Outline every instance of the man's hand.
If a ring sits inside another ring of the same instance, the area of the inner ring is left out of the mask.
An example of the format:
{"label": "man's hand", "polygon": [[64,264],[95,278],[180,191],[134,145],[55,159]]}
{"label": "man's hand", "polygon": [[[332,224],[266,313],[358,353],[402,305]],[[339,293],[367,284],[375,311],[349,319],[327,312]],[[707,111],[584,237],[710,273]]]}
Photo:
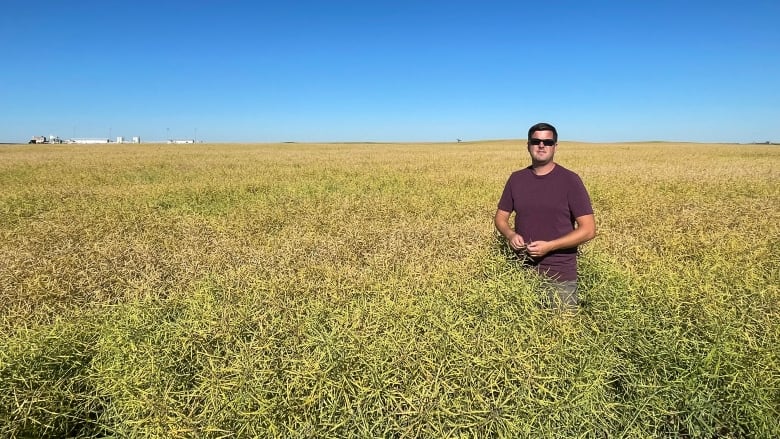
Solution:
{"label": "man's hand", "polygon": [[548,253],[554,249],[552,243],[548,241],[533,241],[525,246],[526,253],[528,253],[532,258],[537,259],[544,257]]}
{"label": "man's hand", "polygon": [[522,236],[517,233],[513,233],[508,240],[508,243],[511,248],[516,251],[522,250],[526,248],[526,245]]}

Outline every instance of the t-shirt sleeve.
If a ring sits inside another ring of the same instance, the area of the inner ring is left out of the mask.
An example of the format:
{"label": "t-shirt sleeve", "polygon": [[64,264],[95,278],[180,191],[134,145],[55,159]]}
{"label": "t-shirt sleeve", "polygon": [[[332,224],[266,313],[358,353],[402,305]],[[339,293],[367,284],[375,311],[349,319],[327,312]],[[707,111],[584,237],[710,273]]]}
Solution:
{"label": "t-shirt sleeve", "polygon": [[512,212],[514,209],[514,205],[512,196],[511,185],[511,176],[507,181],[497,207],[500,210],[508,212]]}
{"label": "t-shirt sleeve", "polygon": [[589,195],[580,177],[576,175],[572,178],[571,188],[568,199],[570,210],[574,218],[586,215],[594,214]]}

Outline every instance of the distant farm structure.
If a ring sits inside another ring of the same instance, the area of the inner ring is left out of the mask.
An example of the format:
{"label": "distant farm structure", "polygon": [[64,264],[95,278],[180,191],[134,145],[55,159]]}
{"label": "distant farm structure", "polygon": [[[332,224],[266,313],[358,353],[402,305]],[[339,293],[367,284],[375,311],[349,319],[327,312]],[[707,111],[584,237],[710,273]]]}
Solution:
{"label": "distant farm structure", "polygon": [[86,139],[83,138],[79,139],[69,139],[64,142],[66,143],[77,143],[83,145],[89,145],[111,143],[141,143],[141,138],[137,136],[133,137],[132,141],[125,140],[125,138],[120,136],[116,138],[116,142],[112,142],[111,139],[104,138],[102,137],[98,138]]}
{"label": "distant farm structure", "polygon": [[47,138],[46,136],[34,136],[27,142],[30,144],[35,144],[56,143],[63,143],[63,140],[57,136],[51,135]]}
{"label": "distant farm structure", "polygon": [[[141,140],[140,136],[133,136],[130,141],[121,136],[116,137],[116,141],[112,142],[110,138],[72,138],[64,140],[54,135],[47,136],[32,136],[28,143],[29,144],[60,144],[64,143],[71,144],[106,144],[115,143],[119,144],[124,143],[140,144]],[[189,142],[180,142],[183,143],[192,143],[191,141]]]}
{"label": "distant farm structure", "polygon": [[83,144],[106,144],[110,143],[110,139],[104,138],[80,138],[76,139],[69,139],[66,143]]}
{"label": "distant farm structure", "polygon": [[[110,128],[108,137],[76,137],[76,131],[74,126],[73,137],[67,139],[63,139],[56,135],[42,136],[32,136],[27,143],[32,144],[59,144],[63,143],[70,144],[141,144],[141,136],[133,136],[128,139],[124,136],[112,136]],[[170,130],[166,127],[166,137],[162,140],[148,140],[144,143],[155,144],[160,144],[164,143],[171,144],[191,144],[204,143],[198,141],[196,128],[194,132],[195,136],[191,138],[178,138],[170,136]]]}
{"label": "distant farm structure", "polygon": [[79,144],[92,144],[127,143],[133,143],[135,144],[140,143],[140,137],[136,136],[132,137],[132,141],[126,141],[124,137],[118,135],[115,142],[113,142],[108,138],[78,138],[70,139],[66,140],[66,143]]}
{"label": "distant farm structure", "polygon": [[[140,144],[141,140],[140,136],[134,136],[129,140],[122,136],[117,136],[113,142],[110,138],[78,138],[62,139],[57,136],[52,135],[48,137],[44,136],[34,136],[29,140],[28,144],[59,144],[63,143],[70,144],[124,144],[128,143],[133,144]],[[198,142],[194,139],[170,139],[166,140],[146,142],[149,143],[185,144],[194,144]]]}

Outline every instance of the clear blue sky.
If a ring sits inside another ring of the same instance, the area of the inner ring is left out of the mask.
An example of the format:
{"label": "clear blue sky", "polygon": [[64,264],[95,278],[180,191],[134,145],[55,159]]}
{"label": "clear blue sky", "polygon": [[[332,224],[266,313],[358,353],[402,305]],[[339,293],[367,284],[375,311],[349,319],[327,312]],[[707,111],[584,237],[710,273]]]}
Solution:
{"label": "clear blue sky", "polygon": [[350,1],[15,1],[4,1],[0,18],[0,142],[26,142],[33,135],[76,137],[141,136],[143,141],[185,137],[214,142],[339,141],[439,141],[523,138],[528,126],[541,120],[557,125],[562,139],[590,141],[667,140],[714,142],[780,141],[780,0],[717,1],[457,1]]}

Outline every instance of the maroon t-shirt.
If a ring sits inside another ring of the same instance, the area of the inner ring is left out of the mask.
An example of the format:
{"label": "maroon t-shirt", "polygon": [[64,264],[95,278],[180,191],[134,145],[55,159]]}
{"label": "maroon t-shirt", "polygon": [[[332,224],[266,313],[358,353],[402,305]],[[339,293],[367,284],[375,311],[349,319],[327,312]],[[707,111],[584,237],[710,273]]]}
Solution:
{"label": "maroon t-shirt", "polygon": [[[561,237],[574,230],[575,218],[593,213],[588,193],[580,177],[575,173],[558,164],[546,175],[537,176],[530,167],[511,173],[498,204],[498,209],[509,212],[515,211],[515,231],[521,235],[526,243],[537,240],[550,241]],[[564,281],[577,279],[577,248],[554,251],[535,261],[529,259],[528,263],[551,278]]]}

